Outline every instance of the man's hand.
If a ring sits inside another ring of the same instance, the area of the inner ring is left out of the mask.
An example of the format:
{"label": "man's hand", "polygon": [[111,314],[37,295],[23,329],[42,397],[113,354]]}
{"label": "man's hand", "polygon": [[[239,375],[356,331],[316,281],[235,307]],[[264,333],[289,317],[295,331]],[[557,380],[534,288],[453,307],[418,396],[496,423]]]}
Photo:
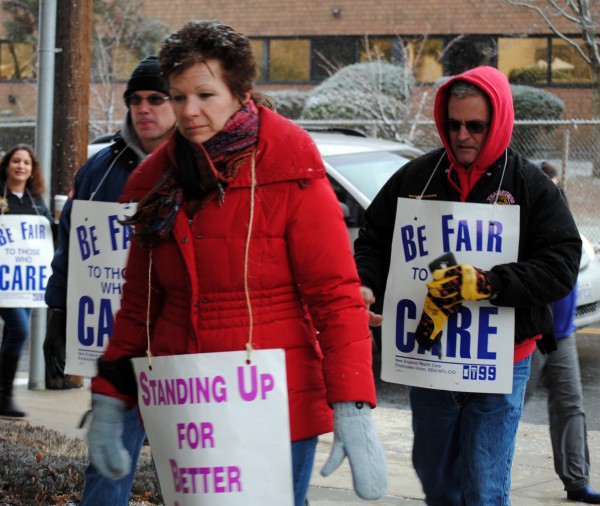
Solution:
{"label": "man's hand", "polygon": [[370,306],[375,303],[376,300],[373,293],[371,289],[365,286],[361,286],[360,290],[367,309],[367,313],[369,316],[369,327],[381,327],[383,320],[383,316],[370,311]]}
{"label": "man's hand", "polygon": [[459,303],[446,307],[442,305],[444,301],[440,299],[433,298],[430,294],[427,294],[425,300],[421,318],[415,332],[415,338],[419,345],[425,349],[430,350],[438,339],[450,315],[455,312],[460,308],[461,304]]}
{"label": "man's hand", "polygon": [[434,270],[432,274],[434,280],[427,284],[429,290],[429,294],[434,298],[441,299],[443,306],[447,308],[463,301],[473,301],[485,299],[489,299],[493,294],[493,290],[487,275],[486,271],[474,267],[468,264],[462,264],[442,269]]}
{"label": "man's hand", "polygon": [[320,472],[325,478],[338,468],[347,456],[352,474],[354,488],[358,496],[367,500],[374,500],[383,496],[387,488],[387,466],[384,451],[375,429],[371,416],[371,408],[367,403],[357,402],[340,402],[334,404],[334,441],[330,456]]}

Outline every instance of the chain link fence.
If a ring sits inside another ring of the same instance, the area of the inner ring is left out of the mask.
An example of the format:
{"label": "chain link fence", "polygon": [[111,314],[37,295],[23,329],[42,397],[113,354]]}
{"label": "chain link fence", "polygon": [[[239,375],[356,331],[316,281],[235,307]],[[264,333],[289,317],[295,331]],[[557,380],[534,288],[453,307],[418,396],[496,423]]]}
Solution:
{"label": "chain link fence", "polygon": [[[566,191],[573,214],[580,229],[595,246],[600,246],[600,212],[597,205],[600,199],[600,120],[563,120],[543,121],[515,121],[512,145],[532,160],[539,162],[545,160],[553,164],[558,170],[561,183]],[[326,121],[296,121],[301,125],[306,127],[359,129],[367,135],[392,138],[409,142],[425,150],[433,149],[441,144],[433,121],[393,122],[370,121],[328,120]],[[22,121],[0,122],[0,153],[19,142],[34,143],[35,123],[32,119]]]}

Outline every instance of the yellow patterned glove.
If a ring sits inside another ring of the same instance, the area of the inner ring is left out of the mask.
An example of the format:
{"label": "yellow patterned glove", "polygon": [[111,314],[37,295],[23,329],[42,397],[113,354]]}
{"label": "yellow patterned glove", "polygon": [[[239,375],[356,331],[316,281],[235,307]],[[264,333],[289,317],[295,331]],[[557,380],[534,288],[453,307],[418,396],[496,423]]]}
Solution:
{"label": "yellow patterned glove", "polygon": [[442,299],[442,303],[445,307],[454,305],[463,301],[473,301],[485,299],[489,299],[493,294],[492,287],[485,271],[474,267],[468,264],[461,264],[443,269],[434,270],[432,274],[434,280],[427,284],[429,290],[429,294],[435,298]]}
{"label": "yellow patterned glove", "polygon": [[442,300],[433,298],[429,293],[425,299],[421,318],[415,332],[415,338],[418,344],[426,350],[430,350],[435,342],[439,340],[442,331],[450,315],[458,310],[462,304],[458,303],[447,307],[442,306]]}

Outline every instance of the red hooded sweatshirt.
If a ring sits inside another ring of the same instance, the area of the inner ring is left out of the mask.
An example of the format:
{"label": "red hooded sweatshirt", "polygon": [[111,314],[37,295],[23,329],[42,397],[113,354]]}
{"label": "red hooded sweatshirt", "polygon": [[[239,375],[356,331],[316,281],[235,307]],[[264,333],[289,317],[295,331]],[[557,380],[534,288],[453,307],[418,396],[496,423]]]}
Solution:
{"label": "red hooded sweatshirt", "polygon": [[[447,175],[460,194],[463,203],[473,187],[489,166],[497,160],[510,144],[514,121],[514,113],[512,97],[509,83],[505,75],[493,67],[485,66],[480,66],[453,77],[440,87],[435,98],[434,115],[437,129],[450,160],[450,169]],[[492,114],[487,137],[483,147],[474,163],[469,167],[463,167],[456,159],[451,148],[447,131],[444,125],[448,112],[449,89],[453,83],[458,80],[466,81],[476,86],[486,93],[490,100],[492,110]],[[458,178],[458,188],[450,176],[454,170]]]}

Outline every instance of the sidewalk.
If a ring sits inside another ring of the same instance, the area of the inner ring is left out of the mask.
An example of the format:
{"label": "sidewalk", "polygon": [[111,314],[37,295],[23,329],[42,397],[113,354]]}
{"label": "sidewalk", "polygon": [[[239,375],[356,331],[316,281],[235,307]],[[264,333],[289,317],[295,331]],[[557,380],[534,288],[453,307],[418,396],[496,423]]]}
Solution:
{"label": "sidewalk", "polygon": [[[545,424],[522,423],[519,430],[512,477],[511,500],[513,506],[552,506],[576,504],[567,500],[560,481],[554,473],[548,430]],[[380,406],[372,412],[387,455],[389,478],[388,494],[374,504],[383,506],[412,505],[425,505],[422,492],[411,463],[412,434],[410,411]],[[72,437],[84,437],[84,429],[77,429],[81,417],[90,405],[89,382],[83,389],[63,391],[34,391],[28,389],[26,379],[21,377],[15,393],[20,405],[27,411],[29,424],[40,425],[62,432]],[[352,479],[347,461],[331,476],[323,479],[318,472],[327,458],[333,439],[332,433],[320,438],[309,494],[310,506],[344,505],[349,506],[370,504],[356,497],[352,489]],[[592,456],[600,456],[600,431],[588,431],[589,450]],[[600,474],[597,466],[592,465],[592,484],[600,484]]]}

